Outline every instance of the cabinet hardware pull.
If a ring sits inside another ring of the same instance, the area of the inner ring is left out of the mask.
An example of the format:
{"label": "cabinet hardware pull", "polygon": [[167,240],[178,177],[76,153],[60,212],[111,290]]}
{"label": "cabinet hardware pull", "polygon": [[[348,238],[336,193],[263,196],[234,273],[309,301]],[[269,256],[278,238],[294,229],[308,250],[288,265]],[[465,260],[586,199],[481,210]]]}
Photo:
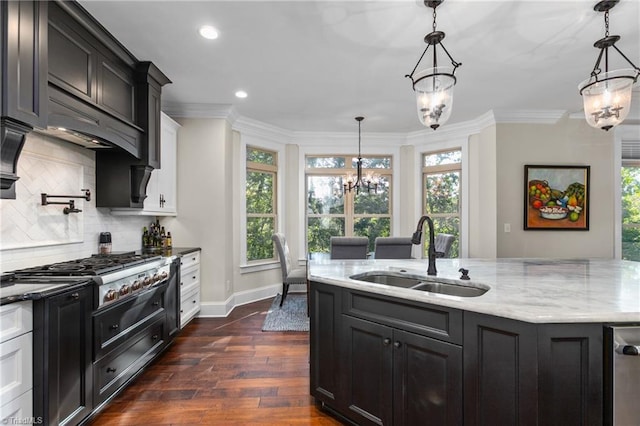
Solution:
{"label": "cabinet hardware pull", "polygon": [[196,302],[196,300],[193,300],[194,305]]}
{"label": "cabinet hardware pull", "polygon": [[183,313],[184,312],[181,308],[180,312]]}
{"label": "cabinet hardware pull", "polygon": [[397,341],[395,342],[394,343],[394,347],[396,348],[400,348],[402,346],[401,342]]}
{"label": "cabinet hardware pull", "polygon": [[159,306],[160,302],[158,301],[155,302],[151,305],[155,306]]}
{"label": "cabinet hardware pull", "polygon": [[116,372],[116,368],[108,367],[107,366],[106,372],[108,373],[112,373]]}
{"label": "cabinet hardware pull", "polygon": [[185,284],[182,282],[179,284],[182,286]]}
{"label": "cabinet hardware pull", "polygon": [[154,341],[158,339],[159,336],[157,334],[152,336],[152,340],[154,340]]}
{"label": "cabinet hardware pull", "polygon": [[76,300],[79,299],[79,293],[72,293],[70,296],[71,298]]}
{"label": "cabinet hardware pull", "polygon": [[194,276],[191,278],[195,280],[196,278],[196,276]]}
{"label": "cabinet hardware pull", "polygon": [[114,324],[110,326],[110,329],[115,330],[119,329],[119,324]]}
{"label": "cabinet hardware pull", "polygon": [[391,342],[392,341],[388,338],[386,338],[383,340],[383,344],[386,346],[388,346]]}

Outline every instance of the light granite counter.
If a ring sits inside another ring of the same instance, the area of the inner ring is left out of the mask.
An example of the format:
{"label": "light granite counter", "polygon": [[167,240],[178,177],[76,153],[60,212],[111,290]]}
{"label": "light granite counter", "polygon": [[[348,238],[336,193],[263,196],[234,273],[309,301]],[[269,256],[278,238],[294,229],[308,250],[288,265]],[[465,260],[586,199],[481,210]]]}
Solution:
{"label": "light granite counter", "polygon": [[[437,259],[438,275],[434,279],[440,278],[471,286],[489,286],[490,290],[483,295],[475,297],[458,297],[353,280],[348,277],[356,274],[372,271],[404,271],[408,274],[417,274],[426,276],[427,260],[312,260],[309,264],[309,276],[311,280],[374,293],[534,323],[636,322],[640,322],[640,262],[621,261],[605,259],[564,260],[560,259]],[[470,281],[460,281],[459,268],[469,269]]]}

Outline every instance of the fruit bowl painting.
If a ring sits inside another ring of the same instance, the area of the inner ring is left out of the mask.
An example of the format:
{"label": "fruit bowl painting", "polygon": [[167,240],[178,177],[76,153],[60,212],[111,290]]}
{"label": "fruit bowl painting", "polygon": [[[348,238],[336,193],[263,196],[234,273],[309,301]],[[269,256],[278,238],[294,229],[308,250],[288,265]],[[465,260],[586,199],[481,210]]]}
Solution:
{"label": "fruit bowl painting", "polygon": [[589,230],[589,188],[590,166],[558,165],[524,165],[524,230]]}

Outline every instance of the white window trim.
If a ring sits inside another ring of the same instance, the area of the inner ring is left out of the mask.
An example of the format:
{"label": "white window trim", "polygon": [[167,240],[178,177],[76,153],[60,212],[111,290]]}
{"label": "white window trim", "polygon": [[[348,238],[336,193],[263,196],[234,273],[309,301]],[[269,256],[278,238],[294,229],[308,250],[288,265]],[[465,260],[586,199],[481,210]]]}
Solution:
{"label": "white window trim", "polygon": [[246,219],[247,221],[246,206],[246,162],[247,146],[270,151],[277,153],[276,205],[276,230],[281,231],[284,229],[284,221],[283,217],[285,204],[284,183],[285,144],[279,144],[261,139],[252,135],[240,134],[240,162],[242,166],[239,170],[239,176],[240,188],[242,188],[240,204],[240,274],[280,268],[280,263],[276,256],[275,260],[256,261],[249,263],[247,260],[247,249],[246,251],[247,238]]}
{"label": "white window trim", "polygon": [[457,149],[458,147],[462,152],[461,185],[460,228],[459,257],[464,258],[469,256],[469,196],[468,192],[469,186],[469,176],[468,137],[458,137],[450,140],[432,143],[419,144],[415,146],[415,152],[416,188],[420,188],[416,192],[416,209],[415,216],[417,221],[422,215],[423,202],[422,198],[423,160],[423,155],[434,152]]}

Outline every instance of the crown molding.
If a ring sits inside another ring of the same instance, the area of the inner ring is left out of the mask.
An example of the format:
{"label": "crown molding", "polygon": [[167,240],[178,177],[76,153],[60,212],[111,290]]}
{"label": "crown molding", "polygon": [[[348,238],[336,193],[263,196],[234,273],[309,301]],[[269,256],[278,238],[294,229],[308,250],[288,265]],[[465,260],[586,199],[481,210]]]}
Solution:
{"label": "crown molding", "polygon": [[239,116],[234,106],[230,104],[215,104],[193,103],[174,103],[168,102],[162,104],[162,110],[171,117],[180,118],[206,118],[225,119],[233,124],[239,117]]}
{"label": "crown molding", "polygon": [[501,124],[513,123],[528,124],[555,124],[568,112],[565,110],[492,110],[496,123]]}
{"label": "crown molding", "polygon": [[294,132],[266,123],[245,117],[240,116],[232,125],[232,129],[241,133],[242,134],[268,140],[274,142],[284,144],[290,143],[294,137]]}

